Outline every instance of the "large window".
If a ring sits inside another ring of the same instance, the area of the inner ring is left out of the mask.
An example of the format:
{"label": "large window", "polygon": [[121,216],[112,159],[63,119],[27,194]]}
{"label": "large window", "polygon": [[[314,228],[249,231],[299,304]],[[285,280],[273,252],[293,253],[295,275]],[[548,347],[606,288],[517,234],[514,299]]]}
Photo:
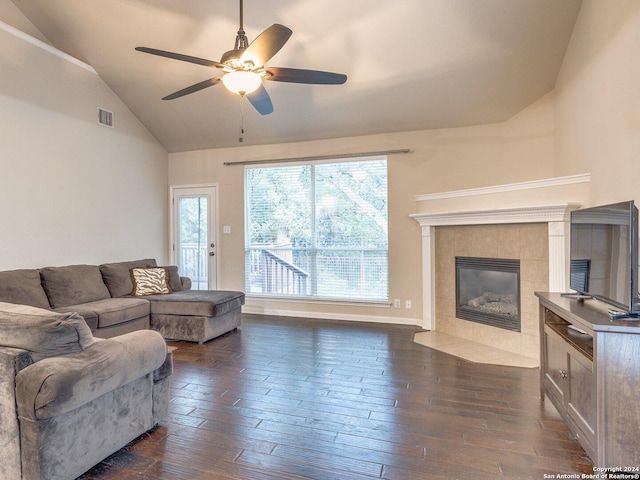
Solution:
{"label": "large window", "polygon": [[280,166],[247,167],[245,171],[246,263],[246,293],[253,294],[326,299],[388,301],[388,225],[387,202],[387,159],[376,159],[335,163],[291,164]]}

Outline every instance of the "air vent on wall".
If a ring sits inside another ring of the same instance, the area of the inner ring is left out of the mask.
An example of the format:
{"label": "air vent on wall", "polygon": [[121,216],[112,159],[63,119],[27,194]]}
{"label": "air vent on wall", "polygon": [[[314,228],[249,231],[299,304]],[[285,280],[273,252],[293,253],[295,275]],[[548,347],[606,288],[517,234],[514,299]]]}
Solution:
{"label": "air vent on wall", "polygon": [[100,108],[98,108],[98,123],[103,126],[106,126],[112,128],[114,127],[114,116],[113,112]]}

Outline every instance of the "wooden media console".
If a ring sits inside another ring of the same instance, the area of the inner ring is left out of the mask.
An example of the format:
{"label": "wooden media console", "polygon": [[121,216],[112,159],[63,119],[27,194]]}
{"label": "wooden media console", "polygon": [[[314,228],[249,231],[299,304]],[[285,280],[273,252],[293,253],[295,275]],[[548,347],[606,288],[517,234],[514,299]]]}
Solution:
{"label": "wooden media console", "polygon": [[566,297],[558,293],[536,293],[540,306],[541,368],[541,395],[552,402],[597,467],[633,472],[640,466],[640,322],[636,320],[611,320],[607,314],[607,305],[592,299],[584,300]]}

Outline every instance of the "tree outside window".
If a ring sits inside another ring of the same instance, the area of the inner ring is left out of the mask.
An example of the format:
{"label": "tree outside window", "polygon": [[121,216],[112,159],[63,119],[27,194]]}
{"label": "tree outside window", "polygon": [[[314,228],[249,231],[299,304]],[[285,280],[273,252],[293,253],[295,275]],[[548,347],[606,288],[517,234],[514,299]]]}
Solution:
{"label": "tree outside window", "polygon": [[387,201],[387,159],[247,168],[245,180],[246,198],[246,292],[254,294],[360,300],[388,300],[388,224]]}

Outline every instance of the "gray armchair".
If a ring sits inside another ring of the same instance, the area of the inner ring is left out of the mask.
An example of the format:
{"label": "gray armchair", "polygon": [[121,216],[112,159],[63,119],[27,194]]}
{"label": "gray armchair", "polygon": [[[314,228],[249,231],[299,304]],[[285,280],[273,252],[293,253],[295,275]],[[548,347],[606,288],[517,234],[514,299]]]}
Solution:
{"label": "gray armchair", "polygon": [[0,303],[0,478],[5,480],[24,479],[66,480],[75,478],[152,427],[165,417],[168,409],[169,391],[168,378],[172,369],[171,356],[161,335],[151,330],[136,331],[108,339],[93,338],[89,328],[80,315],[57,313],[28,306]]}

